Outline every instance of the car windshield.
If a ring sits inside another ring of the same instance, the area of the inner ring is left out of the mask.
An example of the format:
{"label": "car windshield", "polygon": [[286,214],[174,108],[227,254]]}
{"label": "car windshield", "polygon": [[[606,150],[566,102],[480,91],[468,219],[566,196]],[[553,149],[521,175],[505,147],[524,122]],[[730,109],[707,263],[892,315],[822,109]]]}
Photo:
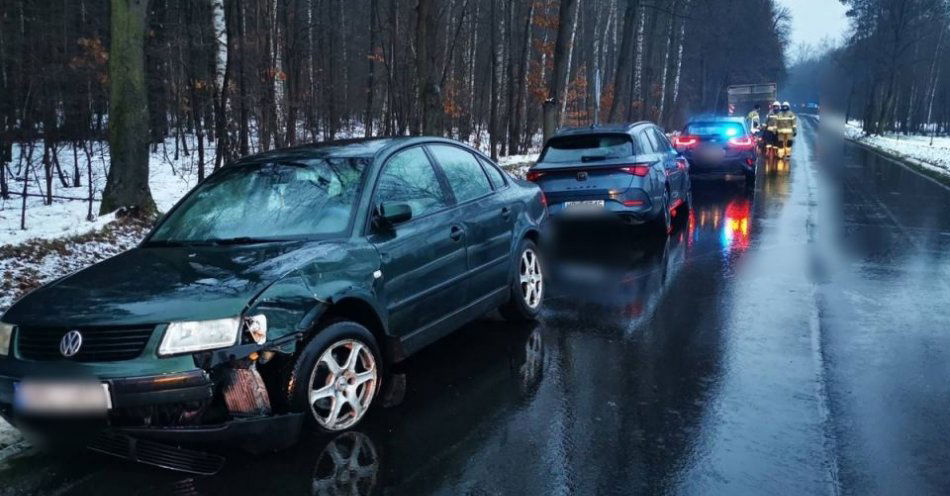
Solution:
{"label": "car windshield", "polygon": [[688,123],[684,134],[698,136],[720,136],[729,137],[740,136],[746,134],[742,124],[734,122],[722,121],[716,122],[698,122]]}
{"label": "car windshield", "polygon": [[295,162],[280,162],[229,166],[199,185],[159,226],[149,240],[149,244],[189,243],[235,243],[305,238],[314,236],[328,237],[345,233],[350,225],[363,173],[369,162],[369,158],[322,158]]}
{"label": "car windshield", "polygon": [[582,162],[588,162],[618,158],[624,158],[634,155],[633,143],[628,135],[620,134],[607,134],[605,135],[590,135],[568,136],[552,138],[546,145],[539,161],[551,163]]}

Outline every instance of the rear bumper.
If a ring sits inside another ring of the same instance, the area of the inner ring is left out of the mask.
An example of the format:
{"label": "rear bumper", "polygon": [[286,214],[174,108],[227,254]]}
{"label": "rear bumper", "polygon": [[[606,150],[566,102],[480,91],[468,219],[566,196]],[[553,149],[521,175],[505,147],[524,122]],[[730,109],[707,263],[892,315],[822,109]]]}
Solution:
{"label": "rear bumper", "polygon": [[[594,197],[560,198],[556,201],[551,201],[548,208],[551,218],[559,222],[566,222],[599,220],[621,220],[630,224],[638,224],[647,222],[656,217],[652,202],[641,189],[634,193],[627,192],[617,195],[613,198]],[[599,210],[579,212],[565,206],[565,202],[576,201],[588,201],[591,200],[604,200],[604,208]],[[624,200],[630,204],[623,204]]]}

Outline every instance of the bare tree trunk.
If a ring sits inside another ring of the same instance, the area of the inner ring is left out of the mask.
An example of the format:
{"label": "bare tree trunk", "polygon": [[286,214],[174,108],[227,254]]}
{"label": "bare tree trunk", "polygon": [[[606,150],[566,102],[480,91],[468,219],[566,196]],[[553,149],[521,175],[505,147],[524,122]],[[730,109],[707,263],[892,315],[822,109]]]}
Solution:
{"label": "bare tree trunk", "polygon": [[660,82],[658,117],[658,122],[663,123],[665,122],[666,101],[668,78],[671,54],[672,47],[675,36],[675,21],[678,10],[679,0],[672,0],[666,38],[663,57],[663,64]]}
{"label": "bare tree trunk", "polygon": [[[641,3],[638,10],[638,16],[634,50],[633,84],[632,83],[630,101],[639,105],[641,116],[643,112],[643,92],[642,88],[643,80],[643,63],[645,36],[645,29],[646,13],[645,6]],[[631,122],[633,119],[632,115],[633,106],[631,105],[628,109],[626,120]]]}
{"label": "bare tree trunk", "polygon": [[122,208],[129,209],[132,214],[150,216],[157,210],[149,188],[148,159],[149,128],[144,68],[144,39],[148,9],[148,0],[111,0],[111,44],[109,62],[110,85],[109,136],[111,162],[99,214],[106,214]]}
{"label": "bare tree trunk", "polygon": [[506,76],[507,82],[506,86],[507,96],[506,128],[507,132],[504,137],[503,150],[503,155],[508,155],[512,153],[512,149],[515,145],[515,139],[511,138],[514,133],[513,125],[514,125],[515,88],[515,79],[514,60],[512,46],[514,23],[515,2],[512,0],[508,0],[508,5],[506,18],[505,43]]}
{"label": "bare tree trunk", "polygon": [[53,200],[52,195],[52,168],[49,150],[49,139],[44,137],[43,146],[43,155],[42,160],[46,190],[45,205],[51,205]]}
{"label": "bare tree trunk", "polygon": [[493,160],[497,160],[497,135],[498,109],[498,75],[500,70],[498,56],[498,45],[496,24],[498,19],[497,10],[497,2],[500,0],[490,0],[490,24],[491,67],[490,96],[489,129],[490,156]]}
{"label": "bare tree trunk", "polygon": [[78,163],[78,157],[77,144],[74,140],[72,143],[73,159],[74,159],[73,180],[73,187],[81,187],[80,171]]}
{"label": "bare tree trunk", "polygon": [[608,121],[613,122],[621,118],[621,113],[625,107],[629,107],[630,102],[623,97],[631,76],[630,67],[631,58],[630,54],[635,34],[636,16],[639,9],[639,0],[628,0],[624,13],[623,29],[620,46],[618,51],[613,90],[613,100],[608,115]]}
{"label": "bare tree trunk", "polygon": [[[87,220],[92,222],[95,218],[93,212],[93,204],[94,188],[92,178],[92,160],[93,146],[91,140],[83,144],[83,149],[86,155],[87,167],[87,177],[88,201]],[[86,147],[88,144],[88,150]]]}
{"label": "bare tree trunk", "polygon": [[530,61],[529,52],[532,39],[533,29],[532,31],[535,8],[535,2],[529,2],[524,27],[524,41],[520,55],[521,65],[519,72],[518,92],[515,113],[514,122],[509,139],[513,144],[519,144],[518,149],[513,153],[524,153],[524,146],[521,146],[519,138],[526,121],[526,117],[527,81],[530,68],[529,61]]}
{"label": "bare tree trunk", "polygon": [[[681,79],[683,55],[685,40],[685,33],[686,21],[682,19],[680,27],[675,66],[673,86],[671,102],[672,107],[676,106],[678,102]],[[685,0],[684,6],[684,10],[688,10],[690,6],[690,0]]]}
{"label": "bare tree trunk", "polygon": [[364,116],[364,136],[369,137],[373,135],[373,121],[372,117],[374,94],[375,77],[376,37],[376,32],[378,28],[378,21],[376,13],[378,6],[378,0],[370,0],[370,9],[369,36],[368,65],[366,89],[366,102]]}
{"label": "bare tree trunk", "polygon": [[421,130],[423,135],[441,135],[442,108],[441,93],[439,85],[439,75],[436,70],[436,65],[438,45],[437,31],[438,21],[438,9],[433,4],[433,0],[419,0],[416,9],[417,18],[416,35],[416,58],[419,93],[418,101],[421,112]]}
{"label": "bare tree trunk", "polygon": [[556,132],[560,118],[559,111],[563,106],[563,101],[566,97],[566,91],[571,61],[572,43],[576,29],[576,22],[577,12],[580,0],[561,0],[559,12],[559,22],[554,54],[554,66],[549,84],[548,96],[543,105],[543,134],[545,141]]}

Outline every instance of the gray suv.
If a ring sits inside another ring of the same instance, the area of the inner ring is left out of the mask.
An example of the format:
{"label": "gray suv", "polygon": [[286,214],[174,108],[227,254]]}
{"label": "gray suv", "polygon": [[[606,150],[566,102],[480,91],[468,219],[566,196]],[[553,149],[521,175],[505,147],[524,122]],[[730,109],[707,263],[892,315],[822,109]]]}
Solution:
{"label": "gray suv", "polygon": [[579,218],[616,217],[631,225],[647,224],[660,234],[668,234],[672,229],[673,216],[687,217],[691,206],[691,186],[689,174],[689,163],[671,144],[667,137],[655,124],[646,121],[630,124],[596,126],[561,130],[547,141],[537,163],[527,172],[527,179],[538,184],[546,195],[550,214],[556,218]]}

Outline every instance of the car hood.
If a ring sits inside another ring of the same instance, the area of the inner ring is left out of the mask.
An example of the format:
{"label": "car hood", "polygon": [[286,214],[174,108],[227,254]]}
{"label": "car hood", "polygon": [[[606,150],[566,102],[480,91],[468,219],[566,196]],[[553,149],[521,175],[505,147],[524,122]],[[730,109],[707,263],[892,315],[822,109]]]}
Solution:
{"label": "car hood", "polygon": [[343,248],[332,242],[296,242],[231,246],[139,247],[123,253],[35,290],[13,305],[4,316],[4,321],[18,325],[45,326],[121,325],[157,324],[170,321],[215,319],[239,315],[252,299],[271,284],[303,265]]}

